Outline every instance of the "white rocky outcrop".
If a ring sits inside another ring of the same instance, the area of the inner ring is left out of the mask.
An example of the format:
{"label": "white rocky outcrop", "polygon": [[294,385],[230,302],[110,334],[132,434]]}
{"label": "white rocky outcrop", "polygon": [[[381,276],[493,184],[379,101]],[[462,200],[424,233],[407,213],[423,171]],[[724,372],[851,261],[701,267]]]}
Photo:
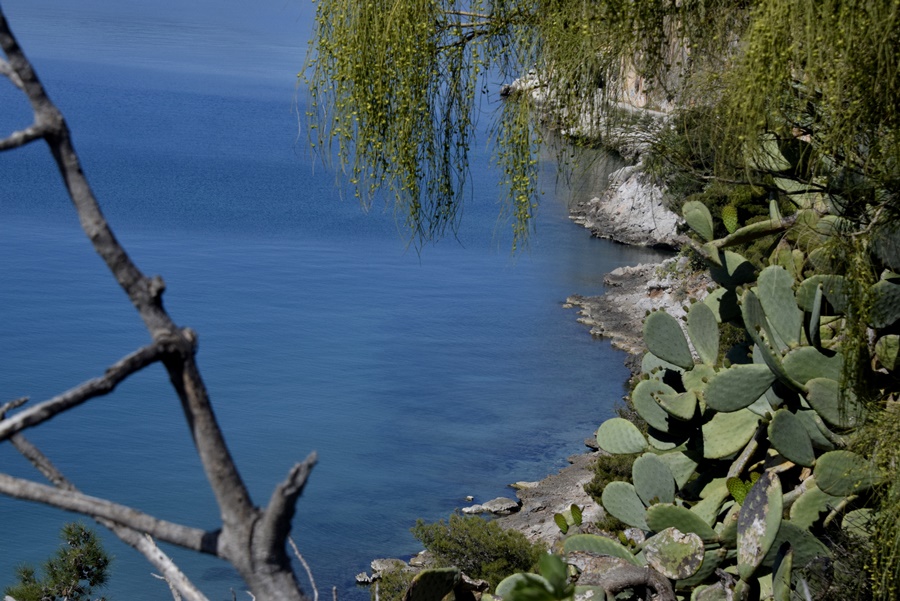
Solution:
{"label": "white rocky outcrop", "polygon": [[601,195],[579,204],[571,212],[571,219],[589,229],[596,236],[631,245],[676,248],[681,246],[684,237],[677,231],[681,219],[666,207],[663,201],[663,190],[658,186],[643,172],[642,163],[624,167],[610,175],[608,187]]}

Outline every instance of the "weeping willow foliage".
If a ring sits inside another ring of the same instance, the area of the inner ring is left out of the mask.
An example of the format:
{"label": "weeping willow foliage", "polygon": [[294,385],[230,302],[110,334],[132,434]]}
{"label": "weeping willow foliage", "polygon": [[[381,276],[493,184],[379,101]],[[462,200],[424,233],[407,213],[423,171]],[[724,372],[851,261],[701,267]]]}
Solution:
{"label": "weeping willow foliage", "polygon": [[[476,116],[486,84],[507,83],[528,72],[527,86],[537,90],[552,113],[553,125],[578,133],[595,134],[610,123],[611,108],[639,94],[670,101],[677,98],[683,82],[698,64],[707,68],[720,57],[745,25],[745,10],[733,1],[602,0],[319,0],[314,37],[303,76],[310,90],[308,114],[311,143],[328,160],[335,158],[357,195],[367,206],[379,190],[394,196],[399,218],[420,243],[454,230],[463,198]],[[525,240],[536,205],[537,154],[541,140],[533,105],[524,94],[503,103],[495,129],[496,159],[501,169],[515,242]],[[709,35],[711,25],[720,35]]]}

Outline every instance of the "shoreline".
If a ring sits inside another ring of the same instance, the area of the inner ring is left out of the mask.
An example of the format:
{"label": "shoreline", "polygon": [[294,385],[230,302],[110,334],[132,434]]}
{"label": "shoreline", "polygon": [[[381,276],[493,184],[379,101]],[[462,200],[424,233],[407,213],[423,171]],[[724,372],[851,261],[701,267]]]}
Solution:
{"label": "shoreline", "polygon": [[[587,327],[591,336],[608,339],[614,348],[624,351],[623,363],[634,373],[640,370],[641,359],[646,349],[643,343],[642,328],[645,314],[663,308],[677,318],[684,316],[689,298],[703,298],[710,283],[703,274],[688,275],[687,257],[674,256],[661,262],[619,267],[604,276],[605,292],[599,296],[570,295],[561,306],[565,309],[577,309],[577,321]],[[680,247],[683,237],[678,231],[680,219],[664,206],[661,191],[641,170],[641,164],[624,167],[610,175],[608,187],[598,196],[570,209],[570,219],[590,230],[592,236],[630,245],[672,249]],[[583,488],[592,479],[594,459],[601,453],[592,435],[584,441],[588,450],[568,457],[569,466],[548,475],[539,481],[510,483],[518,500],[502,498],[487,502],[483,512],[492,515],[503,528],[521,531],[531,542],[543,542],[550,550],[563,536],[553,516],[566,511],[573,503],[582,508],[583,524],[591,524],[603,518],[606,512]],[[361,574],[357,577],[358,584],[371,583],[383,570],[404,569],[416,571],[429,566],[430,560],[425,550],[406,561],[395,559],[377,559],[372,562],[373,575]],[[463,513],[482,513],[477,507],[460,508]],[[597,426],[603,419],[598,415]]]}

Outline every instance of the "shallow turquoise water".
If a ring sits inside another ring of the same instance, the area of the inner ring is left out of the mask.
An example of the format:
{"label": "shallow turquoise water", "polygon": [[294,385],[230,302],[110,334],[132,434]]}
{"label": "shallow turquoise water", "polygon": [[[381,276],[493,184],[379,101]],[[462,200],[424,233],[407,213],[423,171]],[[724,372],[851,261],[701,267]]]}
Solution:
{"label": "shallow turquoise water", "polygon": [[[512,258],[505,225],[498,225],[496,177],[481,146],[473,164],[473,201],[466,206],[459,240],[445,240],[418,253],[408,249],[388,209],[363,212],[357,204],[341,200],[332,173],[314,165],[298,140],[294,76],[302,61],[311,10],[307,3],[172,3],[86,2],[73,9],[67,2],[30,3],[4,0],[3,7],[48,88],[69,119],[86,171],[120,239],[144,271],[165,276],[167,306],[177,321],[200,332],[200,363],[229,442],[258,504],[294,462],[315,448],[321,457],[295,519],[295,537],[323,589],[337,586],[343,600],[367,597],[351,580],[375,556],[413,554],[419,546],[407,531],[417,517],[444,518],[470,494],[483,501],[508,492],[507,482],[539,478],[563,465],[623,394],[622,356],[588,334],[561,305],[567,295],[602,293],[602,275],[619,265],[636,263],[658,255],[596,240],[566,219],[566,193],[548,186],[529,252]],[[94,375],[149,339],[134,312],[85,241],[45,148],[36,146],[0,155],[0,337],[0,390],[5,399],[26,395],[39,402]],[[150,368],[115,391],[28,434],[82,490],[196,526],[214,528],[217,514],[172,393],[160,368]],[[7,583],[17,562],[48,556],[65,513],[0,498],[0,583]],[[160,599],[168,595],[142,558],[110,537],[107,544],[116,557],[110,593],[114,599]],[[241,585],[224,563],[175,551],[186,572],[217,600]],[[4,133],[27,123],[28,116],[9,85],[0,88],[0,128]],[[0,465],[12,473],[37,477],[6,445],[1,445]],[[483,127],[489,125],[491,102],[486,100]]]}

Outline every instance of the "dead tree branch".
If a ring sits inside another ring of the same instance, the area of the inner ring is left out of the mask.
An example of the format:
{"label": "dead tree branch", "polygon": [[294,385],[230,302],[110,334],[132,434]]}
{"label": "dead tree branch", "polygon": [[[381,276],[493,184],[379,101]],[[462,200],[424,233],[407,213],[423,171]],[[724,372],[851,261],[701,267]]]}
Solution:
{"label": "dead tree branch", "polygon": [[[275,601],[304,601],[285,546],[296,504],[315,461],[315,455],[294,467],[286,480],[276,488],[267,511],[256,509],[226,444],[195,359],[197,337],[191,329],[178,327],[163,307],[162,296],[165,286],[161,277],[147,277],[139,270],[111,231],[84,173],[64,117],[49,97],[11,31],[0,8],[0,45],[7,58],[0,66],[0,71],[26,95],[34,116],[33,126],[4,139],[2,144],[9,149],[40,138],[48,145],[85,233],[121,288],[125,291],[151,335],[153,344],[128,357],[134,362],[161,360],[177,395],[203,468],[220,510],[222,528],[215,534],[158,520],[127,507],[69,490],[54,488],[0,475],[0,492],[101,518],[201,552],[213,553],[229,561],[243,577],[255,597]],[[111,391],[117,382],[134,371],[130,365],[50,400],[0,423],[0,442],[88,399]]]}
{"label": "dead tree branch", "polygon": [[130,375],[161,359],[164,351],[162,345],[154,343],[128,355],[106,370],[104,376],[92,379],[70,390],[47,401],[33,406],[28,409],[0,422],[0,442],[25,429],[36,426],[67,410],[77,406],[95,397],[109,394],[120,383]]}

